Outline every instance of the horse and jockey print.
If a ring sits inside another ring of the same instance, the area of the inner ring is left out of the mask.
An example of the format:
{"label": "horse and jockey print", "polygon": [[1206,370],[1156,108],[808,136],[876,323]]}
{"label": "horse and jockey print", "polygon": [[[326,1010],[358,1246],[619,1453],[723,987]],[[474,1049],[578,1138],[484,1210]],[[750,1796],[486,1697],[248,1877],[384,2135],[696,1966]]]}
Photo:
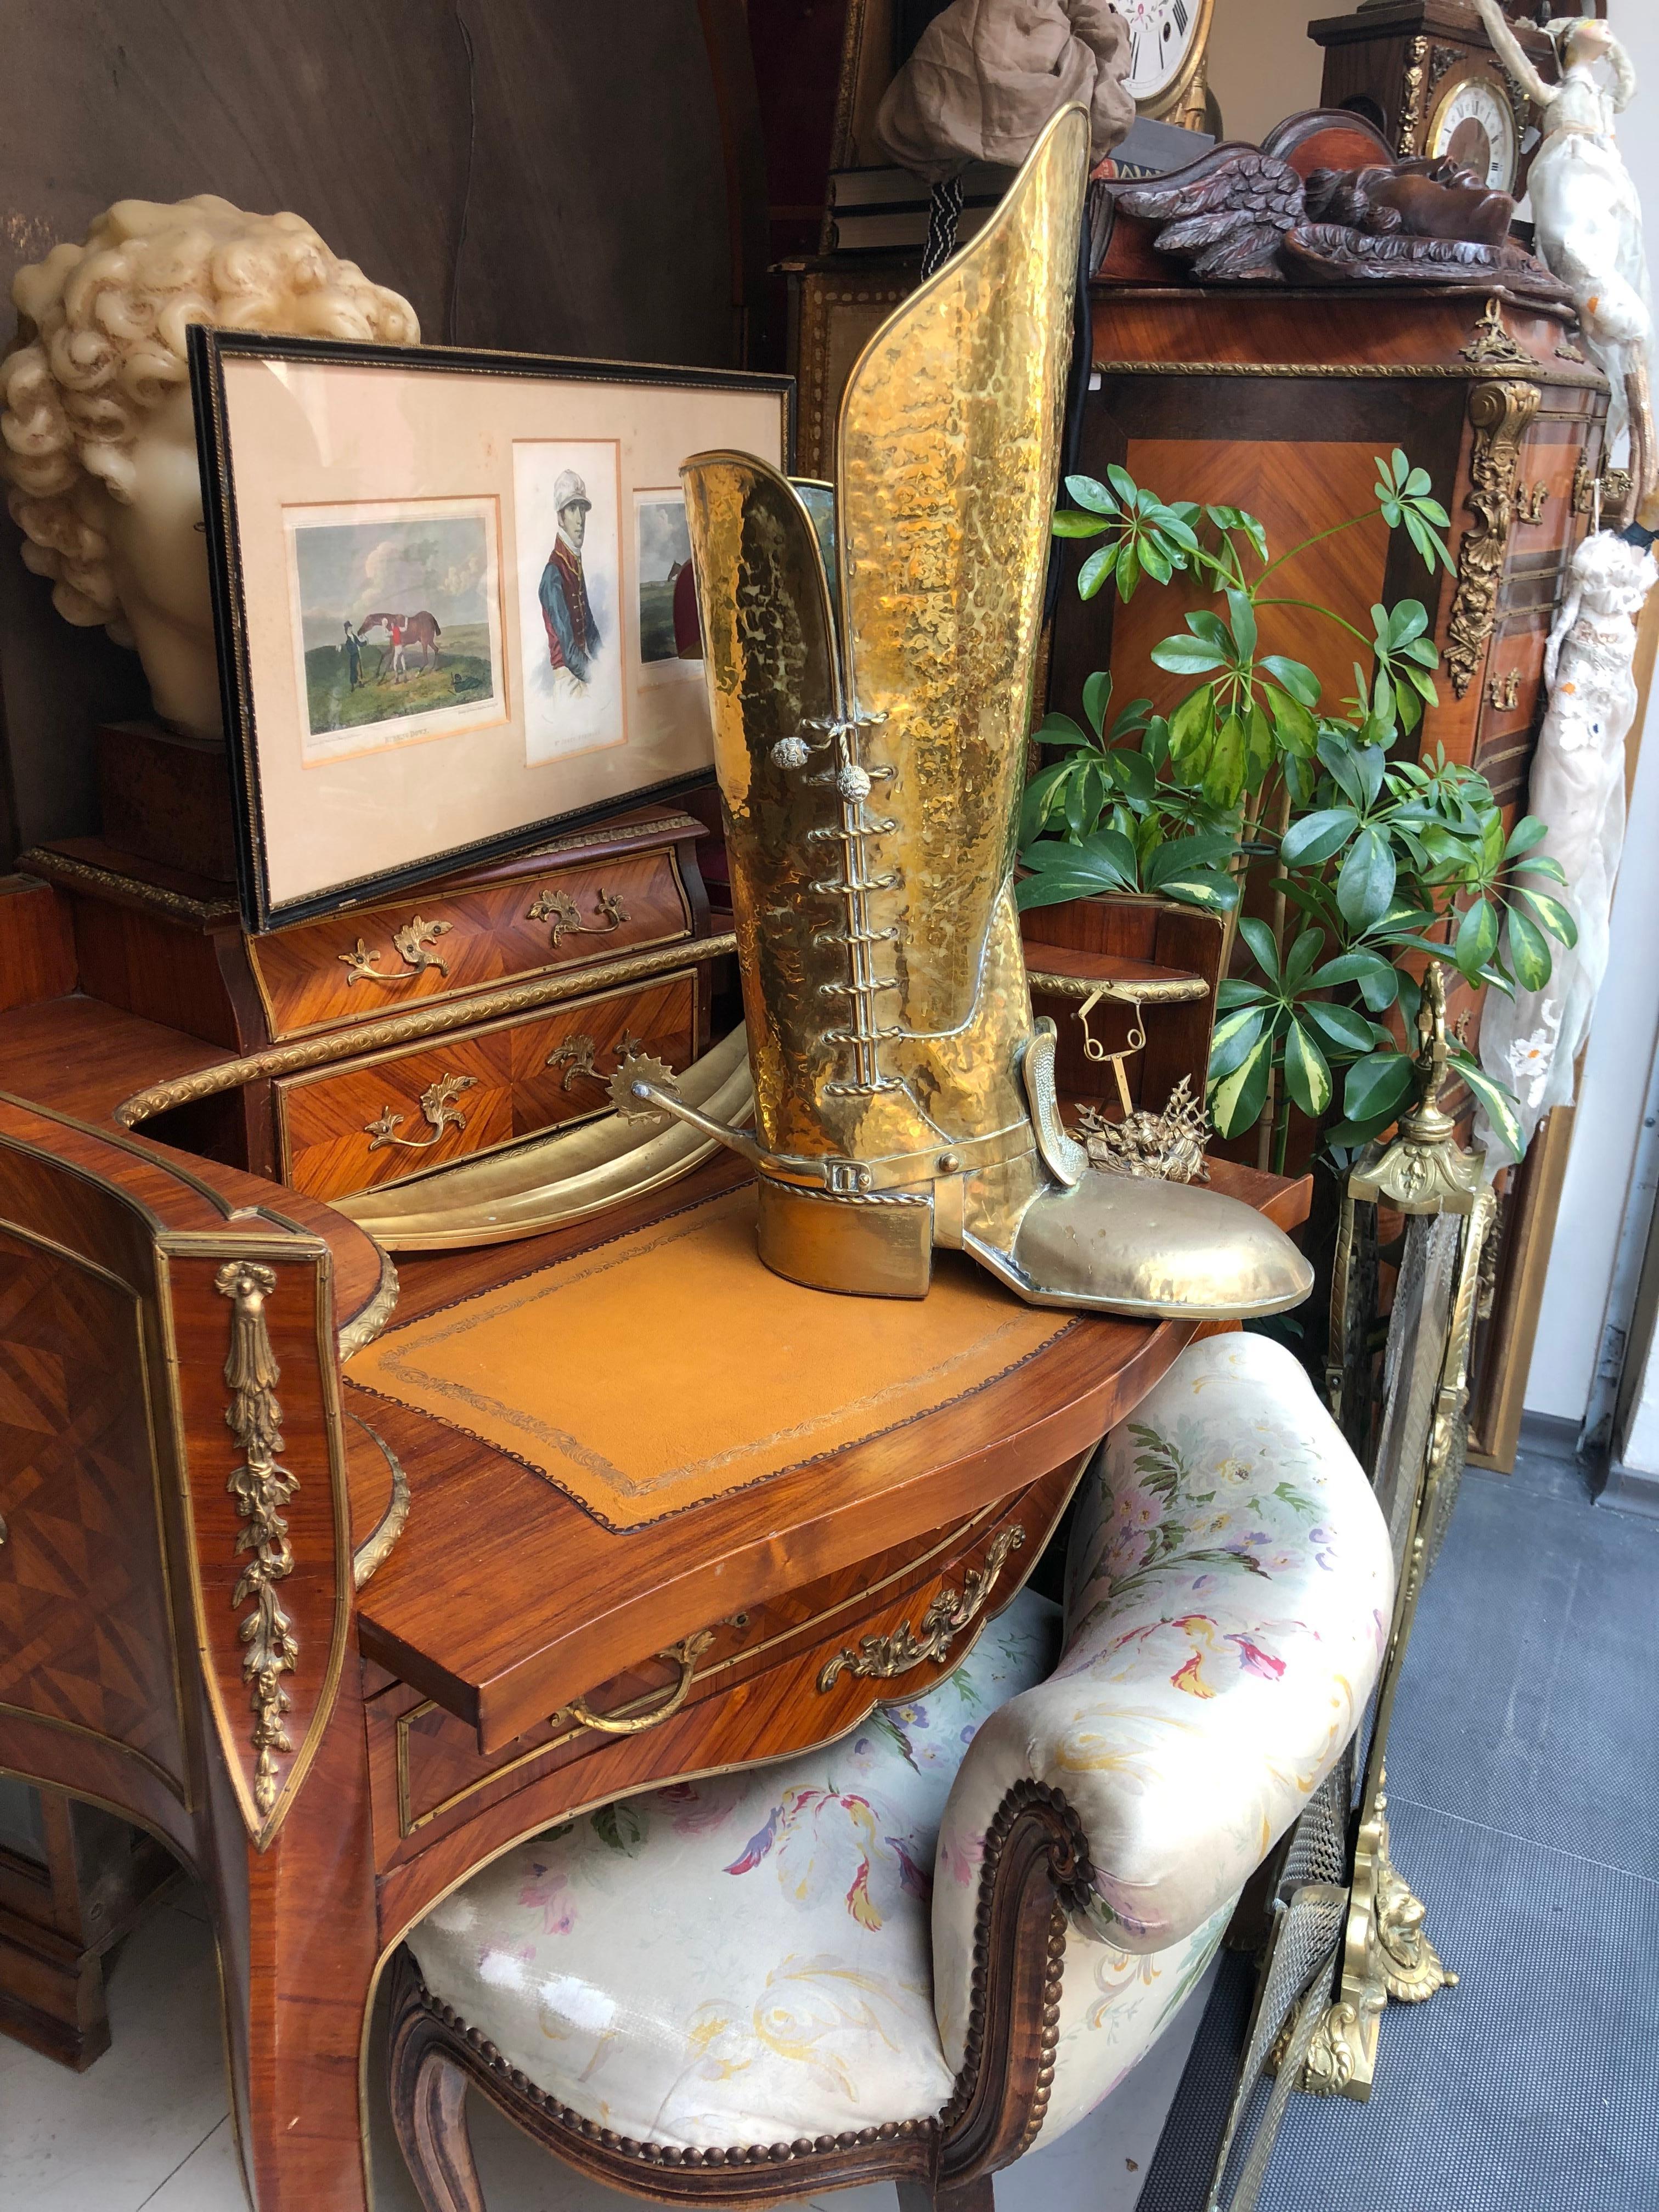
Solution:
{"label": "horse and jockey print", "polygon": [[386,641],[382,658],[383,669],[389,660],[391,681],[405,681],[409,673],[408,655],[411,649],[421,653],[422,671],[437,667],[441,626],[429,609],[409,614],[381,610],[363,617],[355,633],[359,644],[376,631],[384,633]]}
{"label": "horse and jockey print", "polygon": [[471,500],[398,503],[299,514],[290,524],[300,635],[296,639],[306,712],[303,757],[309,760],[434,734],[499,718],[503,699],[495,501]]}

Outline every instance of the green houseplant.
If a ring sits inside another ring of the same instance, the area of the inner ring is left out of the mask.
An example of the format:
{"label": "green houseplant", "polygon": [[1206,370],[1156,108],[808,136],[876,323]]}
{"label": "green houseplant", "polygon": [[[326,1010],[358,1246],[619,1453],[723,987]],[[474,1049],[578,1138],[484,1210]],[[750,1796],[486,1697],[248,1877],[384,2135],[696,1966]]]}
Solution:
{"label": "green houseplant", "polygon": [[[1377,462],[1376,506],[1274,556],[1258,520],[1236,507],[1162,500],[1114,466],[1105,483],[1073,475],[1053,526],[1058,537],[1096,541],[1076,580],[1083,599],[1194,577],[1215,596],[1152,650],[1153,663],[1191,683],[1167,714],[1139,697],[1111,717],[1111,676],[1101,672],[1083,687],[1084,725],[1051,713],[1035,734],[1049,756],[1027,784],[1020,826],[1022,908],[1107,891],[1144,891],[1237,916],[1244,971],[1222,981],[1209,1072],[1208,1110],[1219,1135],[1236,1138],[1264,1123],[1261,1164],[1285,1166],[1292,1105],[1310,1119],[1333,1166],[1389,1125],[1409,1096],[1419,984],[1407,963],[1444,962],[1476,986],[1539,988],[1552,971],[1549,940],[1576,941],[1558,864],[1534,851],[1546,825],[1528,817],[1508,833],[1486,779],[1434,751],[1413,761],[1401,748],[1437,696],[1429,616],[1417,599],[1371,608],[1370,634],[1318,602],[1284,597],[1279,580],[1287,562],[1325,538],[1375,519],[1405,532],[1429,569],[1452,566],[1428,476],[1400,452]],[[1328,703],[1312,669],[1261,647],[1260,616],[1284,605],[1304,609],[1347,634],[1356,649],[1352,696]],[[1459,1045],[1456,1067],[1505,1136],[1516,1130],[1513,1096]]]}

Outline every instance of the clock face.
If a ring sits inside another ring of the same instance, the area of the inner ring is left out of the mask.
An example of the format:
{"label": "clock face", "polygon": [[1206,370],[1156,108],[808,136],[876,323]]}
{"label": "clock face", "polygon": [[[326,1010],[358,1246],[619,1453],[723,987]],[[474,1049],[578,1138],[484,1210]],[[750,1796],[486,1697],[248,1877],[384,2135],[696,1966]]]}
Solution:
{"label": "clock face", "polygon": [[1439,104],[1431,120],[1425,152],[1435,156],[1447,155],[1471,171],[1492,189],[1512,191],[1516,179],[1518,139],[1513,109],[1504,94],[1486,76],[1474,74],[1455,82]]}
{"label": "clock face", "polygon": [[1115,0],[1115,10],[1129,27],[1130,66],[1127,88],[1138,103],[1144,103],[1165,90],[1181,72],[1199,36],[1206,11],[1202,0]]}

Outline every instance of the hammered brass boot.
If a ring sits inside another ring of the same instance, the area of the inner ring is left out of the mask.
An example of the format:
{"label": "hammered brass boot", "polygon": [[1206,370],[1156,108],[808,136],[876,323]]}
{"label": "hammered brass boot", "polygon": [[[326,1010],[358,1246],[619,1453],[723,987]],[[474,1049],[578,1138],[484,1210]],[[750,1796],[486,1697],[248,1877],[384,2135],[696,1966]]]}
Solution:
{"label": "hammered brass boot", "polygon": [[[1030,1303],[1208,1319],[1277,1311],[1307,1296],[1312,1273],[1286,1237],[1248,1206],[1200,1188],[1099,1174],[1061,1125],[1054,1093],[1053,1026],[1033,1022],[1013,894],[1015,842],[1066,373],[1088,146],[1085,112],[1073,106],[1051,124],[992,223],[888,321],[855,368],[842,407],[837,486],[797,489],[758,459],[733,453],[698,455],[682,470],[700,602],[756,1099],[757,1134],[720,1133],[753,1159],[760,1181],[760,1255],[778,1273],[825,1290],[905,1297],[927,1293],[935,1245],[960,1248]],[[614,1086],[623,1109],[666,1109],[715,1132],[643,1070]]]}

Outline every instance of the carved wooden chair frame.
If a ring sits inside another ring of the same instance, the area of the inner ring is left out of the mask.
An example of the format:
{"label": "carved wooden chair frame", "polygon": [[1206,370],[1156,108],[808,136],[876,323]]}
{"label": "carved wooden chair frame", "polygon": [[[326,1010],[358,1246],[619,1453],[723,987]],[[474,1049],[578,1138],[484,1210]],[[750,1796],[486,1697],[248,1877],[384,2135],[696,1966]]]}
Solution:
{"label": "carved wooden chair frame", "polygon": [[993,2174],[1024,2154],[1042,2128],[1053,2083],[1067,1920],[1092,1893],[1092,1874],[1083,1825],[1060,1790],[1023,1779],[1007,1791],[988,1832],[975,1917],[969,2014],[964,2059],[951,2100],[938,2116],[763,2145],[686,2149],[628,2138],[565,2106],[505,2062],[496,2047],[427,1991],[407,1949],[399,1954],[393,1990],[389,2072],[393,2126],[427,2212],[486,2212],[464,2109],[470,2086],[553,2155],[611,2187],[661,2202],[756,2207],[873,2180],[896,2180],[904,2212],[993,2212]]}

